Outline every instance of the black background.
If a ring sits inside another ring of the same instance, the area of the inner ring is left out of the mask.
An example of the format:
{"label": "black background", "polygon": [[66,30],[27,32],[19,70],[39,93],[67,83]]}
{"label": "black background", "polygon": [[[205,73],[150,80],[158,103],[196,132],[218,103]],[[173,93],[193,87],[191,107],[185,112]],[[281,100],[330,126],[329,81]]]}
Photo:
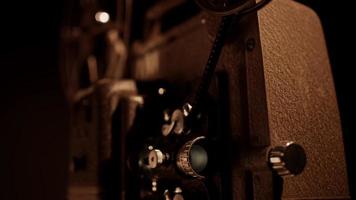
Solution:
{"label": "black background", "polygon": [[[61,88],[59,76],[58,61],[59,31],[62,17],[66,11],[63,2],[58,0],[42,1],[2,2],[0,8],[0,92],[1,96],[0,111],[0,199],[6,200],[25,199],[48,200],[65,199],[65,192],[68,146],[68,119],[67,106]],[[355,22],[351,19],[356,19],[354,8],[345,1],[303,0],[302,2],[312,7],[319,15],[323,24],[331,61],[341,115],[350,180],[350,191],[355,190],[354,176],[355,160],[352,154],[352,146],[356,144],[351,137],[355,130],[355,99],[354,95],[356,83],[353,72],[355,67],[355,36],[353,28]]]}

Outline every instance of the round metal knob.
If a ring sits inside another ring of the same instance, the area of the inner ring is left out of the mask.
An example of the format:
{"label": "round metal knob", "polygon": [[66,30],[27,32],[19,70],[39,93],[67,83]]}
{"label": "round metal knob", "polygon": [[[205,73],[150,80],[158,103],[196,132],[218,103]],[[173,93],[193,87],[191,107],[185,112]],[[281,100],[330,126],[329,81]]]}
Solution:
{"label": "round metal knob", "polygon": [[151,150],[148,155],[148,167],[152,169],[156,168],[157,167],[162,164],[163,164],[163,162],[167,159],[168,155],[166,155],[161,151],[157,149],[153,149],[155,150]]}
{"label": "round metal knob", "polygon": [[173,198],[173,200],[184,200],[184,198],[182,194],[182,189],[180,187],[176,187],[174,193],[175,194]]}
{"label": "round metal knob", "polygon": [[179,169],[187,175],[197,178],[204,178],[204,176],[200,173],[204,171],[207,166],[208,162],[208,155],[206,150],[203,146],[204,141],[205,137],[201,136],[187,142],[182,146],[177,155],[177,158],[176,163]]}
{"label": "round metal knob", "polygon": [[293,142],[289,142],[284,145],[280,146],[277,146],[273,148],[269,151],[268,160],[272,168],[278,175],[283,176],[294,176],[300,174],[304,170],[306,163],[307,159],[306,158],[306,154],[303,147],[300,145]]}
{"label": "round metal knob", "polygon": [[[176,187],[174,193],[173,200],[184,200],[184,198],[182,194],[183,191],[182,190],[180,187]],[[171,200],[170,196],[169,191],[167,188],[164,192],[164,194],[165,200]]]}

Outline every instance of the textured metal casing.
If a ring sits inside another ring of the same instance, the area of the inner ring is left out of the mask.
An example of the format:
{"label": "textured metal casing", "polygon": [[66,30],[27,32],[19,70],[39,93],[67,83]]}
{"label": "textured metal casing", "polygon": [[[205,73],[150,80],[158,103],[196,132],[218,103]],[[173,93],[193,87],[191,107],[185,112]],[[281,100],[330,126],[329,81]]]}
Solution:
{"label": "textured metal casing", "polygon": [[285,180],[283,196],[286,199],[343,199],[348,197],[348,187],[342,134],[332,74],[321,24],[316,14],[310,9],[293,1],[276,0],[259,12],[259,22],[267,97],[269,126],[272,145],[277,145],[281,141],[288,140],[295,141],[302,145],[306,152],[308,161],[305,170],[301,175]]}

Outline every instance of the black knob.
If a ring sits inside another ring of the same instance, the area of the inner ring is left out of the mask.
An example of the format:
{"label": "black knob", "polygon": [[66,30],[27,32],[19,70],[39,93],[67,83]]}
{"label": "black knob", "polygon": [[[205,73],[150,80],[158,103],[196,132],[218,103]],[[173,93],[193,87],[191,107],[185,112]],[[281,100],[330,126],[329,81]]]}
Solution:
{"label": "black knob", "polygon": [[283,176],[294,176],[300,174],[304,169],[307,161],[306,154],[303,147],[300,145],[293,142],[287,142],[286,144],[279,146],[277,146],[273,148],[269,151],[268,160],[272,168],[278,175]]}

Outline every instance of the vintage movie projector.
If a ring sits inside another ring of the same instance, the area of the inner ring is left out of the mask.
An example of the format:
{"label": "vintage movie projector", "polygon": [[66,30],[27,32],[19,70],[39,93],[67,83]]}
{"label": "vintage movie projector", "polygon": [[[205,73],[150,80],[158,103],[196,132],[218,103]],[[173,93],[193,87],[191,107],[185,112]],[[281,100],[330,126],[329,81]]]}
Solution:
{"label": "vintage movie projector", "polygon": [[304,199],[350,199],[349,195],[340,121],[331,71],[321,25],[317,16],[312,10],[292,0],[180,0],[114,0],[108,1],[83,0],[70,2],[70,9],[62,30],[61,67],[63,86],[70,104],[71,124],[68,195],[68,200],[137,200],[171,200]]}

